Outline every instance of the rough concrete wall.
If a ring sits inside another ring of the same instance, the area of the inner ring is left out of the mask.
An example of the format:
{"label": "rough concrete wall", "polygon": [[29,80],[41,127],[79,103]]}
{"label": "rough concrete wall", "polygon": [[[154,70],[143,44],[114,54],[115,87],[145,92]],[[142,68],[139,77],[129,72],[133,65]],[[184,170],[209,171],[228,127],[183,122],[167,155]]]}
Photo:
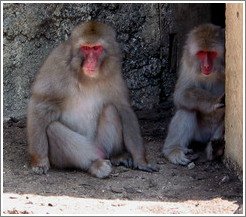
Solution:
{"label": "rough concrete wall", "polygon": [[183,41],[188,30],[200,23],[210,21],[210,4],[153,4],[147,3],[133,4],[129,3],[117,4],[108,3],[98,4],[65,3],[53,4],[5,3],[3,7],[3,57],[4,63],[3,67],[4,111],[4,119],[8,119],[10,116],[19,117],[26,114],[26,108],[30,95],[30,87],[39,68],[50,51],[59,43],[68,38],[74,26],[79,23],[84,21],[93,20],[102,21],[111,25],[117,30],[117,39],[121,47],[123,59],[123,74],[131,93],[133,105],[135,109],[146,109],[151,108],[167,100],[171,97],[176,80],[176,73],[179,55]]}
{"label": "rough concrete wall", "polygon": [[243,4],[228,3],[226,6],[226,106],[225,127],[225,131],[226,147],[225,152],[226,160],[232,165],[239,168],[239,174],[243,167],[243,100]]}

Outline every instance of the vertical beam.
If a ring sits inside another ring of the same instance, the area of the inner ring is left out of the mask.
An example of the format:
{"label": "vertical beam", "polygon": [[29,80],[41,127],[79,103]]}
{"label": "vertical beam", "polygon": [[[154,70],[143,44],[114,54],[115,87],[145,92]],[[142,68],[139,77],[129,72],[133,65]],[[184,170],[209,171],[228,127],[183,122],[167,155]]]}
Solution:
{"label": "vertical beam", "polygon": [[244,119],[243,114],[243,103],[244,99],[243,90],[243,59],[243,42],[244,44],[243,33],[244,7],[243,3],[226,3],[226,30],[225,34],[226,38],[226,104],[225,127],[225,137],[226,143],[225,158],[226,162],[235,168],[238,172],[242,171],[243,167],[243,153],[244,149],[243,138],[243,123]]}

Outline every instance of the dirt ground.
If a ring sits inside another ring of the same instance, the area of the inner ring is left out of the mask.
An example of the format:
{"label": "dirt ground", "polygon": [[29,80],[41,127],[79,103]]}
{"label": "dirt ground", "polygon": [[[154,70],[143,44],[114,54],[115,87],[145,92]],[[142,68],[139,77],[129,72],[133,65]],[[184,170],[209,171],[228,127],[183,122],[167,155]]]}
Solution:
{"label": "dirt ground", "polygon": [[122,166],[118,167],[114,167],[110,177],[106,179],[101,179],[95,178],[82,171],[76,170],[64,170],[50,169],[47,175],[34,175],[30,168],[30,161],[27,153],[26,130],[26,119],[24,118],[19,120],[14,118],[4,123],[3,138],[3,179],[2,214],[79,214],[130,215],[139,214],[143,215],[158,214],[162,215],[169,214],[243,214],[243,184],[221,161],[205,162],[200,159],[193,166],[178,166],[171,164],[162,156],[160,151],[165,139],[168,124],[173,113],[173,107],[169,104],[163,104],[161,107],[148,111],[137,113],[147,150],[147,157],[150,162],[160,167],[160,172],[150,173],[126,168]]}

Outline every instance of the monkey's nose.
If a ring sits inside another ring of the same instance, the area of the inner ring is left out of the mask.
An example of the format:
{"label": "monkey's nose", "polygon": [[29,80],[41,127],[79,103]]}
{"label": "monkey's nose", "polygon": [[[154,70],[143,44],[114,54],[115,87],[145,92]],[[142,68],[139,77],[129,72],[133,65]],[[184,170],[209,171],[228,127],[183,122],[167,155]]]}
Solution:
{"label": "monkey's nose", "polygon": [[212,67],[211,69],[211,66],[204,66],[205,71],[211,71]]}

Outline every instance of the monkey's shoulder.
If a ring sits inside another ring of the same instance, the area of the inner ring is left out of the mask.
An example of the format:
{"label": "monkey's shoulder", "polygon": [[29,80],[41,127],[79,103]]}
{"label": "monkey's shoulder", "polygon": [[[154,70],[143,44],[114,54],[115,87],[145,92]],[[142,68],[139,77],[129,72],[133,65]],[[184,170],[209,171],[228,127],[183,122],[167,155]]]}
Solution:
{"label": "monkey's shoulder", "polygon": [[67,61],[71,54],[71,46],[70,41],[65,41],[58,45],[54,48],[51,51],[45,60],[42,66],[41,67],[42,70],[44,70],[47,68],[56,68],[63,67],[64,61]]}

